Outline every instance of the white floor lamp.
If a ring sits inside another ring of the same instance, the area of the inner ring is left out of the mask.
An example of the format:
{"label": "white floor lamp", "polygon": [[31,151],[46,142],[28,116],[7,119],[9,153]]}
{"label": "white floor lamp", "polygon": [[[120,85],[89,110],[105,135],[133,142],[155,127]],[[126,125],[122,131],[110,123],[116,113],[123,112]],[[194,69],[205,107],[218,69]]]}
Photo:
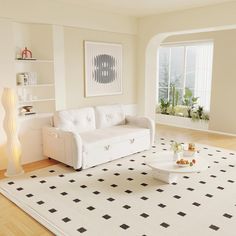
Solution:
{"label": "white floor lamp", "polygon": [[7,152],[8,162],[7,169],[5,174],[7,177],[19,175],[24,173],[24,171],[21,165],[21,147],[20,143],[18,139],[17,130],[17,111],[16,94],[14,89],[12,88],[4,88],[2,96],[2,103],[5,110],[5,115],[3,123],[3,126],[6,133],[7,139]]}

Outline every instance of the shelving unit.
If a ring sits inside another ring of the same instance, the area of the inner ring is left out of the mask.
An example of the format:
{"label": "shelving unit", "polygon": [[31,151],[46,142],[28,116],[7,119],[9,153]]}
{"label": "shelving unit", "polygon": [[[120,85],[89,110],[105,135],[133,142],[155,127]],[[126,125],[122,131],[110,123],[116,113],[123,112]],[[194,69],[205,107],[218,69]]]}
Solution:
{"label": "shelving unit", "polygon": [[15,59],[15,62],[18,63],[51,63],[55,62],[52,60],[38,60],[40,59],[32,60],[26,60],[28,59],[23,60]]}
{"label": "shelving unit", "polygon": [[48,84],[40,84],[26,85],[18,85],[17,88],[26,88],[41,87],[52,87],[55,85],[51,83]]}
{"label": "shelving unit", "polygon": [[50,98],[46,99],[34,99],[26,101],[20,101],[19,104],[34,103],[38,102],[42,102],[55,101],[55,98]]}
{"label": "shelving unit", "polygon": [[[14,23],[15,49],[15,68],[17,89],[19,105],[19,111],[23,106],[27,106],[29,105],[33,107],[33,111],[37,114],[47,113],[51,113],[56,110],[55,87],[54,58],[53,51],[53,26],[49,25],[32,24],[18,23]],[[21,52],[26,46],[32,52],[34,60],[18,59]],[[34,79],[34,83],[30,83],[31,80],[27,81],[27,75],[29,76],[34,74],[37,79]],[[24,76],[25,79],[18,84],[17,83],[17,78],[19,75]],[[44,35],[44,40],[40,40],[42,39],[41,35]]]}

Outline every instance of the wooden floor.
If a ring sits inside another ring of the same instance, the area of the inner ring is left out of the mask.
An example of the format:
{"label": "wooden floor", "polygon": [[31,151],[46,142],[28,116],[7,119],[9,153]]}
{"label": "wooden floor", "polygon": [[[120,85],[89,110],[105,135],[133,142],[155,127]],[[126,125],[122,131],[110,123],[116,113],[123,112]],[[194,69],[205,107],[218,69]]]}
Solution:
{"label": "wooden floor", "polygon": [[[0,194],[0,236],[37,236],[43,236],[54,235],[48,231],[48,230],[38,223],[15,205],[8,200]],[[158,125],[156,131],[158,136],[167,137],[177,141],[182,141],[195,142],[210,145],[233,150],[236,150],[236,137],[215,134],[211,134],[206,132],[195,131],[187,129],[176,128],[162,125]],[[28,172],[46,167],[51,165],[55,165],[57,162],[50,160],[41,161],[25,165],[24,168],[25,172]],[[0,171],[0,179],[4,178],[4,171]]]}
{"label": "wooden floor", "polygon": [[156,133],[158,136],[169,137],[177,141],[183,141],[200,143],[223,148],[234,150],[236,150],[236,136],[230,136],[215,134],[212,133],[193,130],[174,127],[163,125],[158,125],[156,129]]}
{"label": "wooden floor", "polygon": [[[53,235],[53,234],[23,211],[10,201],[6,198],[0,194],[0,236],[44,236]],[[24,165],[24,172],[28,172],[46,167],[51,165],[55,165],[57,162],[53,160],[46,160],[35,162],[30,164]],[[0,171],[0,179],[4,178],[4,171]]]}

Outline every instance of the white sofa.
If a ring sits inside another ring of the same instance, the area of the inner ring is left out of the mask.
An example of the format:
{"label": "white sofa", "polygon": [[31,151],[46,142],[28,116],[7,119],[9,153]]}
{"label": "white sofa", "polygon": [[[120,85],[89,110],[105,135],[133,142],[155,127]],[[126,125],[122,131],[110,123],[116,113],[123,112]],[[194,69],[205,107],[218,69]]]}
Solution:
{"label": "white sofa", "polygon": [[126,116],[123,109],[122,105],[110,105],[108,106],[102,106],[82,108],[82,109],[58,111],[54,113],[52,127],[43,127],[43,151],[44,155],[73,167],[75,169],[87,168],[138,152],[149,149],[154,142],[155,128],[154,123],[150,118],[142,117]]}

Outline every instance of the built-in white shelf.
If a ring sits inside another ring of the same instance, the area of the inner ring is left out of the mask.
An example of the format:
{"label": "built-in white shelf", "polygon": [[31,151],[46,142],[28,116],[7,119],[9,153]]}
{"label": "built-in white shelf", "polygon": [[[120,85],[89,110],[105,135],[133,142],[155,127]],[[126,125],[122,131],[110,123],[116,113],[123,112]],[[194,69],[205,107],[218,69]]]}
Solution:
{"label": "built-in white shelf", "polygon": [[19,63],[17,62],[23,63],[21,62],[26,63],[51,63],[55,62],[52,60],[44,60],[40,59],[32,60],[23,60],[15,59],[15,62]]}
{"label": "built-in white shelf", "polygon": [[[31,112],[36,112],[38,118],[38,114],[53,112],[56,110],[55,81],[55,62],[54,39],[54,28],[49,25],[43,25],[23,23],[14,23],[13,27],[14,31],[15,52],[14,61],[16,80],[16,86],[18,97],[18,104],[19,112],[22,112],[24,106],[32,106]],[[21,59],[22,50],[26,47],[32,52],[33,58]],[[44,35],[44,40],[42,41],[37,35]],[[37,117],[34,115],[24,116],[27,117]],[[17,86],[17,82],[21,84]],[[25,76],[23,78],[19,75]]]}
{"label": "built-in white shelf", "polygon": [[17,85],[17,88],[27,88],[42,87],[52,87],[55,85],[53,83],[50,83],[46,84],[41,84],[27,85]]}
{"label": "built-in white shelf", "polygon": [[42,102],[55,101],[55,98],[49,98],[45,99],[37,99],[25,101],[19,101],[19,104],[34,103],[38,102]]}
{"label": "built-in white shelf", "polygon": [[54,114],[52,113],[35,113],[37,114],[27,115],[20,115],[18,116],[20,121],[21,121],[37,118],[45,118],[50,117]]}

